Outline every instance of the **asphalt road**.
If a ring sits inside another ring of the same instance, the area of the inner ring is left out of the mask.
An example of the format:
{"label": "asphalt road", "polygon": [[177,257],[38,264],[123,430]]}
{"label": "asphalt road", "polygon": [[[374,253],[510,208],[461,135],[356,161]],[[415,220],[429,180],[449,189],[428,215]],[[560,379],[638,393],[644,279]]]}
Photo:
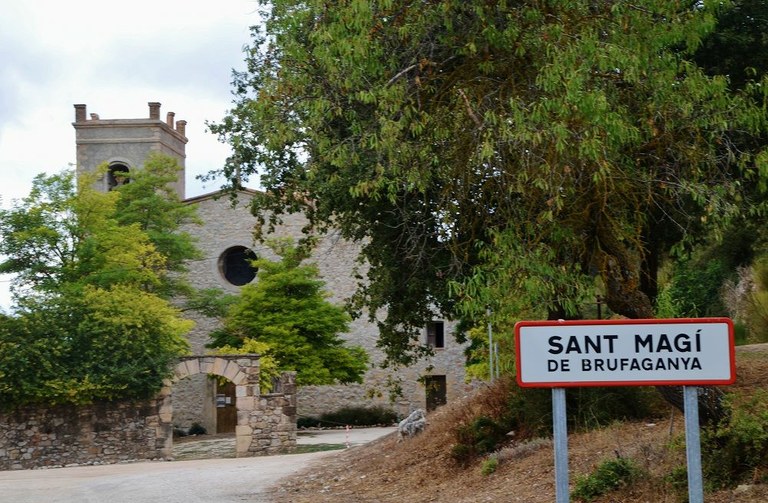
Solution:
{"label": "asphalt road", "polygon": [[[152,502],[175,503],[272,503],[265,491],[280,479],[304,469],[340,451],[326,451],[317,453],[244,458],[159,462],[142,462],[123,464],[35,470],[0,471],[0,503],[135,503]],[[349,443],[352,448],[392,432],[394,427],[343,431],[319,432],[310,436],[303,435],[299,443]]]}

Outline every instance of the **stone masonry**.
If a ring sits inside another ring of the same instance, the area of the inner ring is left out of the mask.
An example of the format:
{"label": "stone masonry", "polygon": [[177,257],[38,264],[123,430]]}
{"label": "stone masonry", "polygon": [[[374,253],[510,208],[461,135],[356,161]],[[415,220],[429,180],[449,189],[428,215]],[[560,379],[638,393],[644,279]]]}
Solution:
{"label": "stone masonry", "polygon": [[296,446],[296,410],[295,373],[284,373],[275,387],[279,392],[261,395],[259,388],[259,370],[258,355],[184,357],[176,366],[173,379],[167,382],[156,398],[140,402],[108,402],[85,406],[27,407],[0,414],[0,470],[70,466],[86,464],[102,464],[151,459],[167,459],[171,456],[173,440],[172,433],[173,404],[172,381],[203,373],[225,377],[236,384],[237,398],[236,456],[243,457],[290,451]]}
{"label": "stone masonry", "polygon": [[[370,354],[372,365],[361,384],[325,386],[303,386],[298,389],[298,416],[315,416],[344,407],[369,406],[381,406],[392,408],[403,417],[417,408],[426,408],[426,393],[418,378],[427,375],[444,375],[446,379],[446,399],[450,401],[463,396],[468,389],[464,382],[464,345],[456,343],[451,335],[456,323],[445,320],[445,347],[436,349],[433,357],[410,367],[393,372],[379,367],[384,358],[383,352],[376,346],[379,329],[364,316],[351,322],[349,333],[339,334],[348,344],[361,346]],[[254,242],[252,233],[257,219],[249,212],[248,205],[256,191],[244,190],[239,192],[237,203],[234,207],[227,196],[215,193],[186,200],[190,204],[196,204],[199,218],[205,223],[200,226],[190,226],[187,230],[197,237],[204,259],[189,263],[189,279],[198,288],[218,287],[229,293],[237,293],[239,288],[228,283],[220,272],[220,254],[231,246],[242,246],[253,250],[257,256],[274,260],[279,258],[264,244]],[[341,305],[354,294],[356,287],[355,272],[365,275],[365,269],[357,261],[359,247],[333,232],[322,237],[310,260],[317,264],[330,301]],[[208,342],[208,334],[219,325],[217,320],[194,315],[196,326],[188,336],[194,351],[199,351]],[[270,237],[301,239],[302,229],[307,223],[303,214],[283,215],[283,222]],[[399,379],[404,393],[395,404],[390,402],[386,383],[389,378]],[[206,389],[201,385],[196,392],[201,394]],[[201,417],[197,421],[205,425],[205,418]],[[422,333],[422,342],[426,342],[426,333]],[[190,415],[200,407],[191,407]]]}

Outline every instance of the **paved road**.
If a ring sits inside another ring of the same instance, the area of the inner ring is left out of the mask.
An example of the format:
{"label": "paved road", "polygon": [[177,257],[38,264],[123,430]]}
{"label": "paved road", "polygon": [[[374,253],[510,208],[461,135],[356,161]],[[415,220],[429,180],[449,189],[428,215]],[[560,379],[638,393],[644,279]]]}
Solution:
{"label": "paved road", "polygon": [[[0,471],[0,503],[135,503],[152,502],[175,503],[272,503],[264,491],[281,478],[295,473],[340,451],[325,451],[316,453],[249,458],[200,460],[169,462],[143,462],[124,464],[38,470]],[[302,435],[300,443],[349,443],[353,446],[362,444],[394,431],[393,427],[344,431],[319,432],[311,436]]]}

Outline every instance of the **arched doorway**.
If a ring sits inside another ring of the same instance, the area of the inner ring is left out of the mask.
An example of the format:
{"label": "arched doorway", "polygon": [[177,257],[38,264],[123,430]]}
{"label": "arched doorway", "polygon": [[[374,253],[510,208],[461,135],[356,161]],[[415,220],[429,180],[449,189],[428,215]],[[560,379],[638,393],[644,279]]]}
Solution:
{"label": "arched doorway", "polygon": [[279,393],[261,394],[259,387],[259,356],[254,354],[242,355],[190,356],[181,358],[175,368],[173,378],[166,383],[160,397],[163,402],[160,412],[160,419],[168,431],[164,450],[169,456],[172,448],[172,387],[173,383],[186,377],[201,374],[213,375],[223,377],[232,382],[235,389],[235,405],[237,416],[235,429],[236,441],[236,457],[244,457],[272,453],[292,449],[296,444],[296,410],[295,373],[289,372],[282,375],[278,384]]}

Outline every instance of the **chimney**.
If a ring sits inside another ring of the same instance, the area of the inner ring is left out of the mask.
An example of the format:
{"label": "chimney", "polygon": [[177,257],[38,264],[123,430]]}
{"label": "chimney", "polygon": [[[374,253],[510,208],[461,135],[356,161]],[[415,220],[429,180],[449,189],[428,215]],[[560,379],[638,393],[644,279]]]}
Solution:
{"label": "chimney", "polygon": [[168,112],[167,114],[166,121],[167,125],[171,127],[172,129],[174,126],[174,121],[175,113],[173,112]]}
{"label": "chimney", "polygon": [[149,118],[152,120],[160,120],[160,111],[161,103],[157,102],[150,102],[148,103],[149,107]]}
{"label": "chimney", "polygon": [[76,104],[74,105],[75,111],[75,122],[82,122],[86,121],[86,105],[84,104]]}
{"label": "chimney", "polygon": [[176,122],[176,131],[184,137],[186,138],[185,131],[186,126],[188,122],[184,120],[180,120]]}

